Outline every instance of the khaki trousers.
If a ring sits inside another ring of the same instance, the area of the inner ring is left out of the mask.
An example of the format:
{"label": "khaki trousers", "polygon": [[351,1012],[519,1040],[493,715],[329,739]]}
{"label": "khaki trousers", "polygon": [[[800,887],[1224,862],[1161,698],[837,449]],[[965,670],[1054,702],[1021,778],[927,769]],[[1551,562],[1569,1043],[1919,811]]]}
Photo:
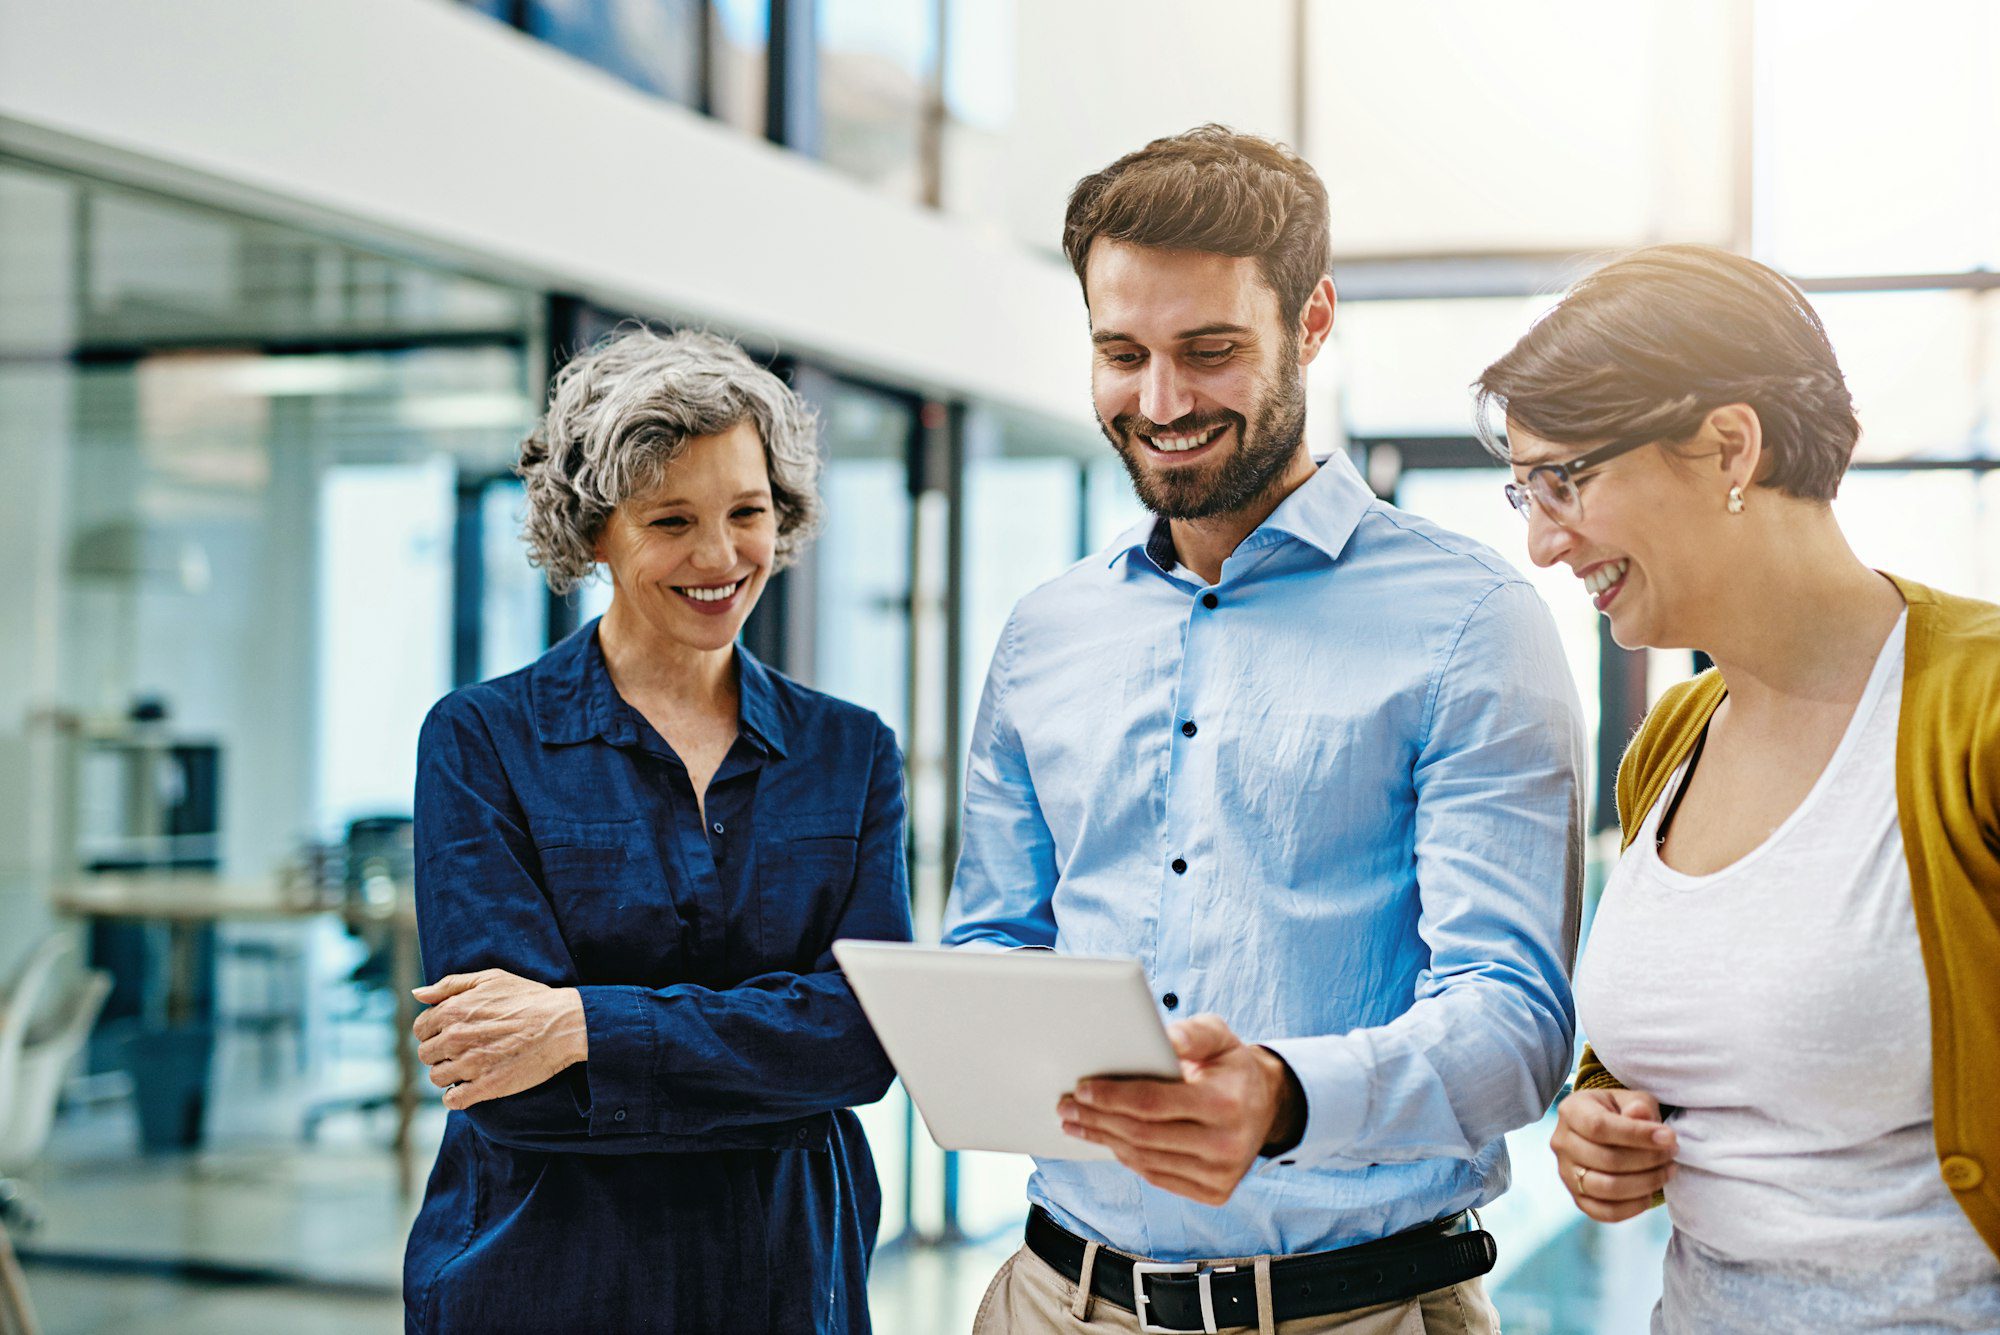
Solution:
{"label": "khaki trousers", "polygon": [[[973,1326],[973,1335],[1126,1335],[1142,1330],[1134,1313],[1089,1295],[1024,1246],[1005,1262],[985,1293]],[[1227,1327],[1233,1331],[1257,1330],[1260,1335],[1318,1335],[1336,1331],[1344,1335],[1499,1335],[1499,1319],[1477,1278],[1406,1301],[1344,1312],[1277,1322],[1270,1317],[1267,1270],[1256,1262],[1267,1258],[1243,1258],[1237,1263],[1257,1267],[1260,1275],[1260,1325]]]}

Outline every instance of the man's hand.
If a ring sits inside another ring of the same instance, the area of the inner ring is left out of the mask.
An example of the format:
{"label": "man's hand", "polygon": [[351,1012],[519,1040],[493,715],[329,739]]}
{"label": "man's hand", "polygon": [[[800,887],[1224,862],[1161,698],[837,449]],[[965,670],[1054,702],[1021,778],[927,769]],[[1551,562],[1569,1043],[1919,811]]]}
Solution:
{"label": "man's hand", "polygon": [[1305,1121],[1305,1102],[1287,1065],[1271,1051],[1243,1043],[1217,1015],[1203,1015],[1173,1024],[1168,1031],[1181,1062],[1183,1082],[1106,1079],[1087,1080],[1058,1105],[1066,1133],[1110,1148],[1121,1162],[1153,1185],[1210,1205],[1223,1205],[1266,1145],[1295,1143]]}
{"label": "man's hand", "polygon": [[532,1088],[587,1057],[587,1040],[581,996],[575,988],[552,988],[495,968],[462,975],[451,975],[413,991],[416,1000],[429,1006],[413,1023],[419,1059],[431,1068],[431,1082],[444,1089],[444,1106],[454,1110]]}
{"label": "man's hand", "polygon": [[1633,1217],[1649,1209],[1653,1195],[1673,1178],[1677,1139],[1673,1130],[1663,1124],[1658,1103],[1654,1096],[1627,1089],[1594,1089],[1573,1091],[1559,1106],[1558,1127],[1549,1141],[1564,1185],[1581,1211],[1600,1222],[1614,1222]]}

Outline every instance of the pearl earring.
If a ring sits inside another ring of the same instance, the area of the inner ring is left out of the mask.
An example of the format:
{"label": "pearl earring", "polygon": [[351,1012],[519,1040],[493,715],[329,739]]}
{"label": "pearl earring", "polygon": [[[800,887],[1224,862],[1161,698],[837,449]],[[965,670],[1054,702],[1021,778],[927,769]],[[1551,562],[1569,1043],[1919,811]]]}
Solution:
{"label": "pearl earring", "polygon": [[1745,504],[1741,486],[1736,484],[1729,489],[1727,504],[1727,512],[1732,515],[1740,515],[1744,512]]}

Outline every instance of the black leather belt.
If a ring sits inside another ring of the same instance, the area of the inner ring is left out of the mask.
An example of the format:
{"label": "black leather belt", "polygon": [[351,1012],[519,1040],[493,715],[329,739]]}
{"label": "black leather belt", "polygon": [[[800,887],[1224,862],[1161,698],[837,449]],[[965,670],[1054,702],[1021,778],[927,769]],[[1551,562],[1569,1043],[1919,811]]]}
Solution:
{"label": "black leather belt", "polygon": [[[1462,1213],[1389,1237],[1332,1251],[1274,1258],[1269,1266],[1274,1318],[1279,1321],[1354,1310],[1378,1304],[1402,1301],[1488,1273],[1498,1256],[1491,1234],[1468,1226]],[[1258,1323],[1254,1270],[1250,1263],[1157,1263],[1100,1247],[1091,1274],[1092,1294],[1137,1315],[1147,1332],[1210,1332]],[[1081,1274],[1086,1243],[1035,1206],[1026,1225],[1026,1246],[1074,1284]]]}

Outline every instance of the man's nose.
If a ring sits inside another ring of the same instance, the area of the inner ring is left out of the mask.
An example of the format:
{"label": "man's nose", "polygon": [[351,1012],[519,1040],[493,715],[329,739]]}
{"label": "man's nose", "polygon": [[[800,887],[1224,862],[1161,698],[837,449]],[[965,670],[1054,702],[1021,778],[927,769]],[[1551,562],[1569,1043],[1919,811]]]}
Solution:
{"label": "man's nose", "polygon": [[1142,375],[1139,407],[1140,413],[1157,425],[1166,426],[1193,411],[1193,395],[1180,370],[1171,358],[1154,357],[1149,361]]}

